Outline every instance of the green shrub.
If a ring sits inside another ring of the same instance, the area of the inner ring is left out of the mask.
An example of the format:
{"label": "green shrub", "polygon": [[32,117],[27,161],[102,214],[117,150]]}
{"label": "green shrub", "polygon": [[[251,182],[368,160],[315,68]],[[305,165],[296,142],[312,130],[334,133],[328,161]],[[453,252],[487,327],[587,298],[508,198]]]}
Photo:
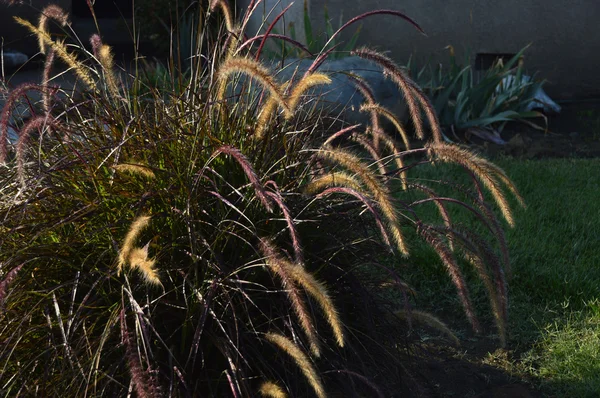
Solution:
{"label": "green shrub", "polygon": [[[257,62],[256,45],[233,55],[243,35],[223,0],[211,4],[224,12],[226,34],[210,45],[210,56],[194,58],[187,79],[172,78],[183,84],[173,88],[145,86],[141,76],[116,73],[110,49],[97,35],[91,38],[92,52],[75,51],[49,35],[43,22],[37,27],[21,19],[17,21],[38,36],[47,61],[42,84],[24,84],[12,90],[0,117],[0,223],[1,304],[0,325],[1,391],[7,395],[85,396],[122,396],[133,390],[137,396],[254,396],[258,390],[265,396],[324,394],[327,386],[383,394],[370,379],[378,360],[395,357],[395,341],[385,340],[387,330],[372,274],[364,271],[367,264],[395,253],[398,259],[409,254],[412,239],[419,235],[436,250],[448,270],[472,327],[481,330],[456,256],[463,256],[475,267],[487,289],[500,337],[504,342],[507,307],[504,268],[509,264],[502,232],[478,182],[488,189],[510,225],[514,221],[503,189],[518,193],[501,169],[465,149],[443,143],[435,115],[423,93],[390,59],[365,48],[353,52],[380,65],[402,90],[423,136],[422,113],[431,127],[431,139],[425,148],[410,149],[408,140],[401,144],[379,127],[380,114],[402,125],[386,110],[368,100],[363,110],[371,114],[371,126],[345,126],[332,135],[329,118],[311,107],[309,88],[329,83],[329,76],[314,71],[282,85],[273,78],[274,73]],[[479,194],[466,207],[479,216],[498,239],[502,257],[498,259],[493,248],[474,234],[452,225],[444,206],[453,200],[439,196],[409,174],[422,162],[457,163],[473,174]],[[72,95],[52,87],[49,70],[58,57],[75,73],[82,88]],[[32,118],[11,122],[12,109],[32,92],[41,93],[42,101],[32,104]],[[444,223],[438,226],[422,223],[417,215],[420,205],[431,202],[439,207]],[[448,329],[431,315],[415,312],[415,318],[448,334]],[[380,265],[374,269],[387,271],[405,294],[410,290],[395,271]],[[396,317],[411,319],[409,299]],[[10,125],[19,133],[15,143],[8,141]],[[357,81],[363,93],[369,93],[368,83]],[[339,382],[338,377],[351,377],[357,384]],[[405,16],[397,12],[384,10],[378,13]],[[378,369],[391,368],[388,359]]]}
{"label": "green shrub", "polygon": [[446,69],[440,64],[437,68],[427,65],[414,73],[415,80],[424,88],[431,101],[449,138],[454,140],[452,131],[459,131],[483,129],[501,132],[506,122],[513,121],[524,122],[539,129],[544,129],[528,119],[540,118],[545,120],[545,116],[540,112],[528,110],[527,106],[533,101],[537,90],[543,86],[544,81],[522,80],[524,69],[522,60],[526,47],[504,63],[500,58],[487,70],[480,75],[473,68],[469,59],[462,65],[457,62],[453,47],[449,46],[450,60]]}

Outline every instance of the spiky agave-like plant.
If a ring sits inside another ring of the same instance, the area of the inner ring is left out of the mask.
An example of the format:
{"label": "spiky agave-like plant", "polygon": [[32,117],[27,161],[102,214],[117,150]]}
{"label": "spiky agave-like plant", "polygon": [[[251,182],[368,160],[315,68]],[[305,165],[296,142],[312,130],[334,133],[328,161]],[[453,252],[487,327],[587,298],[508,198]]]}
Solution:
{"label": "spiky agave-like plant", "polygon": [[[344,292],[344,285],[368,291],[353,275],[354,263],[347,260],[361,251],[373,255],[381,245],[406,257],[411,251],[405,229],[414,228],[441,255],[474,328],[479,327],[455,253],[462,248],[485,282],[501,337],[504,341],[507,307],[503,264],[482,240],[453,226],[443,207],[451,199],[436,196],[430,188],[408,181],[409,169],[422,162],[455,162],[465,167],[485,184],[511,223],[501,183],[517,192],[501,170],[466,150],[441,143],[431,107],[419,90],[388,58],[364,49],[357,53],[380,64],[408,97],[419,136],[425,136],[421,110],[429,121],[433,139],[427,148],[403,149],[378,123],[381,115],[403,128],[389,112],[368,98],[364,110],[372,114],[372,126],[352,126],[328,137],[323,118],[301,106],[311,87],[331,82],[316,70],[322,56],[302,79],[279,84],[257,58],[251,45],[241,42],[245,20],[235,25],[226,1],[215,0],[210,8],[225,10],[227,30],[214,46],[207,68],[202,57],[192,64],[191,79],[181,92],[173,93],[145,85],[139,77],[116,72],[109,47],[97,35],[91,39],[93,54],[83,58],[46,31],[47,18],[38,27],[24,20],[17,20],[37,36],[48,57],[44,74],[49,74],[54,57],[59,57],[87,88],[76,96],[54,97],[46,76],[42,85],[21,85],[10,94],[1,118],[0,231],[0,299],[3,310],[0,316],[0,390],[9,395],[117,396],[133,390],[139,396],[238,396],[326,395],[328,382],[338,374],[351,375],[382,395],[369,379],[343,362],[357,337],[347,331],[363,327],[342,303],[347,296],[355,307],[357,291]],[[12,107],[32,90],[43,92],[43,103],[33,108],[35,126],[11,121]],[[444,226],[426,225],[417,217],[418,204],[434,200],[443,214]],[[503,243],[501,228],[480,195],[472,209]],[[427,198],[411,205],[399,196],[425,191]],[[7,143],[9,123],[20,133],[17,145]],[[368,15],[389,14],[406,17],[396,11],[380,10],[352,19],[345,27]],[[297,365],[283,368],[273,365],[288,357]],[[65,24],[56,6],[46,14]],[[255,85],[259,89],[227,90],[234,85]],[[35,129],[40,133],[38,145],[28,145]],[[372,215],[373,224],[365,223],[364,208]],[[395,192],[398,181],[405,190]],[[353,141],[344,139],[351,130]]]}

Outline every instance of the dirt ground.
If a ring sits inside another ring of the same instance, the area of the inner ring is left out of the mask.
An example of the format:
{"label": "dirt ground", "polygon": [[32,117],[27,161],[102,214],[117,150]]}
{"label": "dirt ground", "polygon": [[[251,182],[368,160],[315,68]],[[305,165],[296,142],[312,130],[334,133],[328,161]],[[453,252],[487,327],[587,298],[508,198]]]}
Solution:
{"label": "dirt ground", "polygon": [[484,141],[475,137],[461,137],[466,142],[476,145],[484,152],[493,157],[500,154],[529,159],[574,157],[583,158],[596,157],[600,156],[600,101],[592,101],[562,104],[562,110],[560,114],[548,116],[548,131],[537,130],[522,123],[512,123],[507,125],[501,134],[501,138],[508,143],[504,145],[499,145]]}

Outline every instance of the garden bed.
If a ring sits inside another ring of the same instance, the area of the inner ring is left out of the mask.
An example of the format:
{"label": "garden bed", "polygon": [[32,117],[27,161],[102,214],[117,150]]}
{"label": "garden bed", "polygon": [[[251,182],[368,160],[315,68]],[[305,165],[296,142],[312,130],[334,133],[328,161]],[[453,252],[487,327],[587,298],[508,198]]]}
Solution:
{"label": "garden bed", "polygon": [[503,154],[527,159],[560,158],[572,157],[583,158],[600,157],[600,101],[591,101],[587,102],[576,102],[562,104],[562,110],[560,114],[548,116],[548,131],[541,131],[528,126],[522,123],[514,123],[507,126],[500,136],[508,143],[505,145],[500,145],[471,138],[473,143],[478,146],[485,152],[492,156]]}

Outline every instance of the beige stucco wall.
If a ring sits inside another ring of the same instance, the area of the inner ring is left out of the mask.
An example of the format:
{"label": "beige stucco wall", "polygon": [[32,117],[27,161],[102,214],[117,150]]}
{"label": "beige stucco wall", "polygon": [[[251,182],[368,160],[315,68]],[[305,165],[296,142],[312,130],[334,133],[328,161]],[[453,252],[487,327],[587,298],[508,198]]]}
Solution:
{"label": "beige stucco wall", "polygon": [[[358,0],[331,0],[323,1],[311,0],[309,9],[313,25],[323,26],[323,11],[326,3],[331,20],[336,27],[341,13],[345,20],[364,12],[385,8],[394,9],[404,12],[418,22],[427,33],[427,37],[421,35],[406,22],[391,16],[375,16],[365,20],[360,37],[360,44],[367,44],[382,50],[390,50],[389,55],[400,63],[405,63],[412,53],[420,62],[432,57],[434,61],[448,59],[443,47],[453,45],[460,57],[469,54],[474,59],[476,53],[515,53],[528,44],[532,44],[526,53],[525,64],[529,71],[539,71],[538,76],[548,80],[546,91],[557,98],[583,98],[600,96],[600,50],[600,2],[588,0],[555,1],[547,0],[413,0],[409,1],[389,0],[362,1]],[[302,27],[301,20],[303,1],[296,1],[291,10],[294,14],[290,15],[288,22],[296,18],[298,27]]]}

